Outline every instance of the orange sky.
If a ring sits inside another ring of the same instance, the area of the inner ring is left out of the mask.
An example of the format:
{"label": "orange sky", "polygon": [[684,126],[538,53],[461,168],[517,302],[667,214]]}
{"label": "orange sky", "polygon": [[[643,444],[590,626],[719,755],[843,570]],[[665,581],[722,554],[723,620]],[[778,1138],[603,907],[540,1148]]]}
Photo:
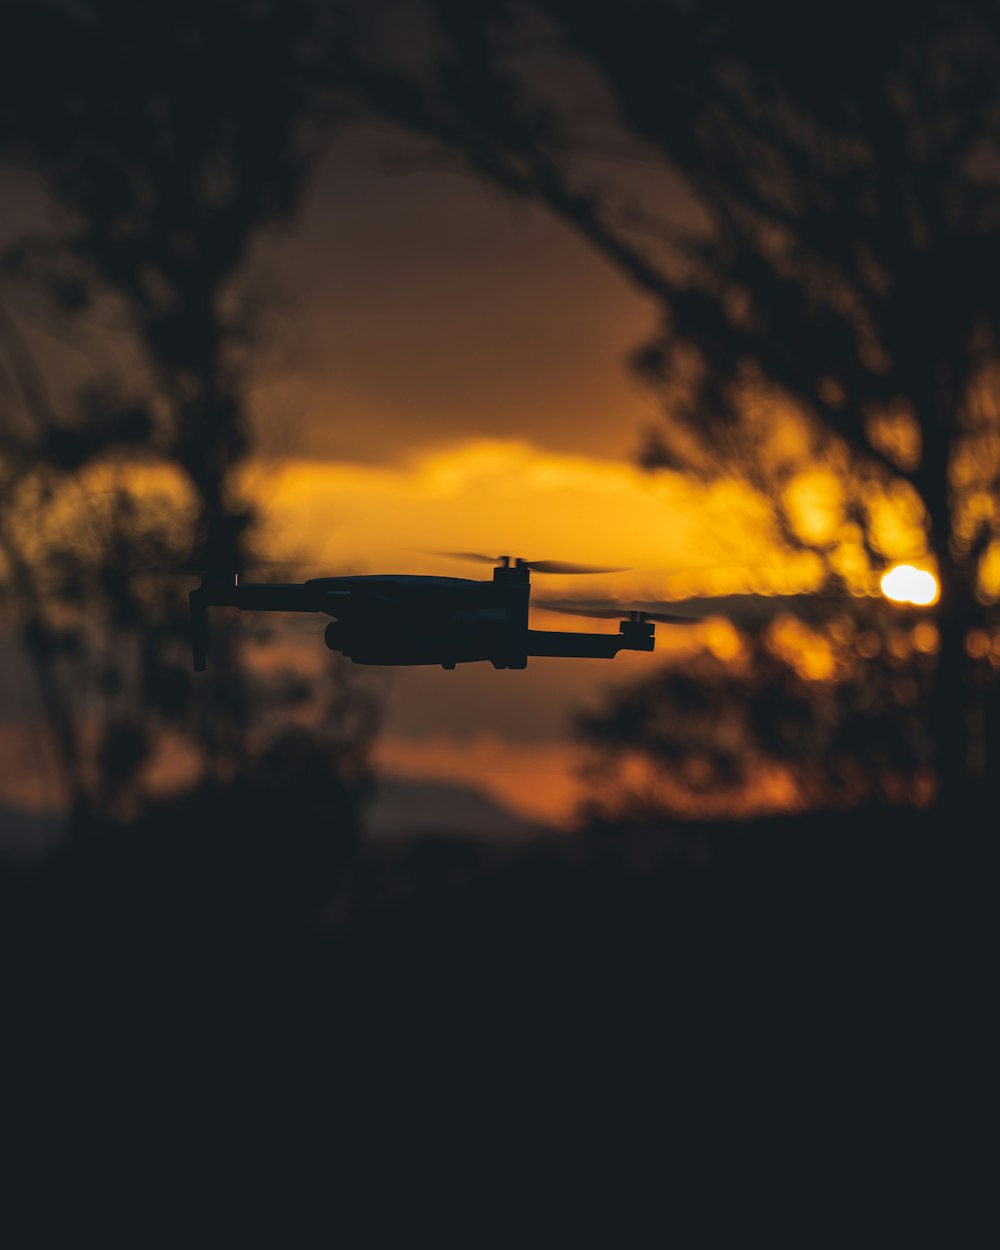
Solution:
{"label": "orange sky", "polygon": [[[365,126],[346,133],[325,159],[296,223],[261,240],[246,273],[248,289],[265,292],[268,310],[254,371],[251,404],[259,441],[244,484],[261,513],[261,544],[268,555],[313,560],[330,572],[420,572],[489,577],[489,572],[425,553],[450,548],[630,566],[626,574],[572,579],[535,577],[536,594],[650,598],[748,590],[797,591],[817,585],[819,561],[806,556],[793,567],[777,557],[764,505],[731,482],[704,487],[673,474],[647,476],[633,462],[643,428],[659,419],[657,405],[629,374],[624,360],[654,325],[652,308],[570,234],[531,208],[506,200],[389,129]],[[380,761],[398,773],[474,782],[530,818],[565,819],[573,802],[569,715],[613,684],[704,642],[706,631],[659,627],[656,657],[625,653],[613,662],[533,660],[526,673],[497,672],[485,665],[391,673]],[[35,339],[54,376],[80,379],[96,358]],[[586,622],[537,613],[536,628],[591,628]],[[802,484],[804,510],[820,507],[823,483]],[[104,341],[101,349],[126,362],[128,344]],[[13,200],[30,201],[39,188],[21,188]]]}
{"label": "orange sky", "polygon": [[472,177],[444,167],[439,154],[390,128],[368,124],[346,132],[325,158],[294,227],[262,238],[247,272],[252,288],[269,293],[270,312],[256,366],[254,405],[261,453],[377,463],[390,462],[412,450],[474,438],[518,439],[564,452],[627,459],[635,452],[640,425],[657,420],[657,404],[628,374],[623,360],[655,326],[654,310],[617,273],[541,212],[489,190]]}
{"label": "orange sky", "polygon": [[[248,464],[242,485],[259,514],[258,544],[266,557],[307,561],[301,575],[386,572],[433,573],[489,578],[490,569],[430,554],[450,547],[628,566],[621,573],[568,577],[534,574],[534,598],[576,596],[644,600],[745,591],[795,592],[815,588],[822,569],[816,556],[789,561],[770,535],[767,505],[730,480],[704,485],[673,473],[646,474],[629,461],[546,450],[525,441],[474,439],[409,452],[381,465],[297,458]],[[400,777],[475,785],[507,808],[531,821],[568,822],[577,798],[578,755],[569,738],[572,714],[599,702],[610,688],[707,646],[724,656],[733,645],[733,629],[717,621],[693,627],[659,626],[655,655],[625,652],[612,661],[532,658],[527,670],[497,672],[489,664],[463,665],[450,672],[429,668],[378,670],[378,688],[385,703],[384,729],[375,754],[381,770]],[[291,643],[305,672],[333,661],[322,642],[323,620],[306,618]],[[177,479],[166,471],[131,469],[127,480],[149,500],[160,490],[176,498]],[[616,632],[615,623],[558,616],[533,607],[532,627]],[[114,470],[97,468],[83,480],[84,495],[96,502],[107,497]],[[48,524],[77,525],[76,502],[46,507]]]}

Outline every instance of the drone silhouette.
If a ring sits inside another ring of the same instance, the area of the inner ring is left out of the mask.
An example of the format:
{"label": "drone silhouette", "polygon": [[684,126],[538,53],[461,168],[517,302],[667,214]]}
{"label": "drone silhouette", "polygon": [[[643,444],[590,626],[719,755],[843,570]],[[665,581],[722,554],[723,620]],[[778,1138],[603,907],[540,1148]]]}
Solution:
{"label": "drone silhouette", "polygon": [[189,593],[194,668],[205,670],[208,650],[208,609],[215,606],[267,612],[321,613],[334,618],[325,629],[325,646],[359,664],[391,666],[434,665],[453,670],[457,664],[488,661],[497,669],[525,669],[530,656],[612,659],[622,650],[653,652],[656,621],[695,625],[697,618],[631,609],[611,601],[561,602],[542,605],[549,610],[599,618],[620,617],[619,633],[581,633],[529,629],[530,571],[552,574],[601,574],[625,570],[547,560],[528,561],[512,557],[450,552],[437,554],[495,565],[489,582],[455,577],[394,574],[322,577],[291,584],[241,582],[236,573],[203,574],[199,587]]}

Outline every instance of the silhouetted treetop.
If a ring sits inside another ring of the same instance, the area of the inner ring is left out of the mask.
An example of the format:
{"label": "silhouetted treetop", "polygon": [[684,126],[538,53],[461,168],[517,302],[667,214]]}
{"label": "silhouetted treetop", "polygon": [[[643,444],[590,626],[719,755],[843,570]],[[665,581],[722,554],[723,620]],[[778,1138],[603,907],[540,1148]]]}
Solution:
{"label": "silhouetted treetop", "polygon": [[[312,733],[314,756],[302,768],[318,776],[319,760],[352,791],[361,788],[375,702],[329,665],[305,696],[292,697],[292,682],[256,675],[229,622],[216,629],[214,672],[195,687],[187,659],[186,586],[148,576],[165,568],[245,567],[252,511],[236,474],[249,449],[246,398],[260,299],[243,286],[243,261],[263,229],[292,216],[325,138],[345,113],[321,47],[337,8],[305,0],[183,0],[165,5],[151,0],[7,0],[0,8],[0,163],[26,172],[56,208],[0,253],[0,573],[58,757],[69,805],[85,825],[87,813],[133,815],[150,792],[149,778],[164,751],[183,778],[234,781],[290,730]],[[34,356],[21,324],[26,306],[50,338],[77,350],[92,375],[74,392]],[[108,328],[127,351],[90,352]],[[159,471],[150,486],[136,466]]]}
{"label": "silhouetted treetop", "polygon": [[408,73],[396,63],[354,66],[379,108],[404,123],[436,136],[489,180],[554,212],[656,303],[661,328],[635,357],[641,372],[662,393],[667,419],[648,449],[648,463],[710,472],[712,464],[750,473],[766,489],[757,458],[762,411],[787,406],[812,429],[815,455],[827,457],[836,443],[850,450],[849,473],[905,483],[919,503],[941,585],[942,645],[935,694],[943,786],[960,790],[968,753],[961,691],[969,686],[962,638],[981,613],[982,559],[1000,557],[997,499],[1000,484],[996,265],[1000,252],[1000,5],[970,2],[908,6],[850,3],[820,10],[776,2],[750,6],[701,0],[635,0],[612,8],[552,0],[467,6],[452,0],[425,0],[434,73]]}

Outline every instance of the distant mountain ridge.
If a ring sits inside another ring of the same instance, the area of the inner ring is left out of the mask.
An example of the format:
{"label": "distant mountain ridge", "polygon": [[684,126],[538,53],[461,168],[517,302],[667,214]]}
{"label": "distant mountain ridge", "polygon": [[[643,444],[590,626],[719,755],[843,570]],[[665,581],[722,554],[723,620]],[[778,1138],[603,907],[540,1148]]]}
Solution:
{"label": "distant mountain ridge", "polygon": [[403,838],[423,834],[431,834],[501,841],[524,841],[545,832],[545,827],[522,818],[476,787],[467,783],[439,781],[389,775],[380,780],[375,798],[366,810],[363,829],[369,836],[379,839]]}
{"label": "distant mountain ridge", "polygon": [[[367,835],[378,840],[404,839],[424,834],[501,842],[522,842],[548,832],[547,827],[521,817],[472,784],[387,775],[380,780],[375,796],[365,812],[363,828]],[[15,859],[43,854],[57,844],[67,829],[63,817],[0,805],[0,858]]]}

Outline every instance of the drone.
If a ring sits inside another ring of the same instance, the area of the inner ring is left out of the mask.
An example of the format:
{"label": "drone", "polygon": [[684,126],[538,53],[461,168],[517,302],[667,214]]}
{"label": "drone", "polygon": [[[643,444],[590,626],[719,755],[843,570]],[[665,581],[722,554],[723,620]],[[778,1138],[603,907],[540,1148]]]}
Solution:
{"label": "drone", "polygon": [[208,608],[233,607],[245,611],[324,614],[334,619],[325,627],[325,646],[358,664],[388,666],[439,665],[448,671],[459,664],[488,661],[497,669],[525,669],[530,657],[614,658],[622,650],[653,652],[655,623],[696,624],[691,617],[629,609],[615,603],[574,605],[570,600],[544,605],[548,610],[602,618],[620,617],[618,633],[584,633],[529,629],[530,571],[555,574],[602,574],[625,570],[563,562],[451,552],[441,554],[494,565],[492,580],[398,574],[321,577],[291,584],[242,582],[237,573],[203,574],[200,585],[189,593],[194,669],[205,671],[208,652]]}

